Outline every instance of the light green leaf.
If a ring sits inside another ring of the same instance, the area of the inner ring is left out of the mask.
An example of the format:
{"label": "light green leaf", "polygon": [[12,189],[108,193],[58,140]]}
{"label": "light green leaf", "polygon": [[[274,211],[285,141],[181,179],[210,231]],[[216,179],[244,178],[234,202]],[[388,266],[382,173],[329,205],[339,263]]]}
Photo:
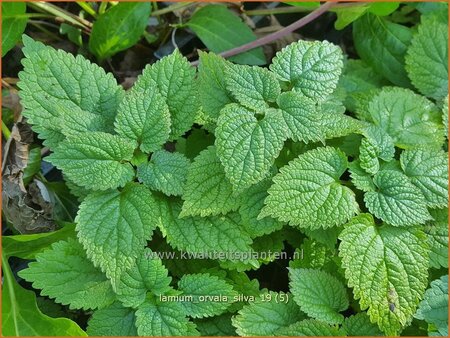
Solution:
{"label": "light green leaf", "polygon": [[433,218],[433,220],[426,223],[424,227],[424,230],[427,235],[427,241],[429,245],[430,249],[430,266],[437,269],[441,267],[448,268],[448,244],[449,240],[448,231],[448,208],[443,209],[434,209],[430,210],[430,213]]}
{"label": "light green leaf", "polygon": [[225,281],[218,278],[207,273],[200,274],[188,274],[183,276],[178,283],[178,290],[182,291],[184,296],[192,296],[192,298],[181,303],[185,309],[186,313],[191,317],[196,318],[210,317],[222,314],[234,301],[234,297],[238,295],[233,289],[233,287]]}
{"label": "light green leaf", "polygon": [[147,292],[150,292],[155,295],[158,296],[170,290],[171,277],[168,276],[168,271],[162,263],[161,259],[156,256],[150,249],[146,248],[138,258],[137,257],[136,263],[132,268],[124,272],[121,276],[117,288],[118,301],[119,299],[124,306],[135,308],[144,302]]}
{"label": "light green leaf", "polygon": [[406,70],[410,79],[413,84],[423,95],[439,100],[443,99],[448,93],[448,25],[438,21],[432,16],[422,16],[421,23],[418,27],[418,32],[414,35],[406,56]]}
{"label": "light green leaf", "polygon": [[374,125],[370,125],[363,129],[363,133],[364,135],[370,143],[376,150],[377,157],[387,162],[391,161],[395,154],[395,149],[394,142],[390,135],[383,129]]}
{"label": "light green leaf", "polygon": [[345,319],[342,325],[342,329],[344,333],[348,336],[381,336],[383,335],[376,324],[373,324],[370,320],[369,316],[364,312],[361,312],[346,318]]}
{"label": "light green leaf", "polygon": [[2,57],[6,55],[6,53],[14,47],[17,41],[19,41],[21,36],[25,29],[28,21],[26,14],[26,2],[2,2],[1,6],[2,8],[2,44],[1,48],[2,52]]}
{"label": "light green leaf", "polygon": [[310,269],[289,269],[290,289],[293,295],[295,302],[299,305],[301,310],[312,317],[330,324],[338,324],[342,323],[344,316],[338,312],[348,309],[349,303],[346,290],[340,281],[333,276],[323,271]]}
{"label": "light green leaf", "polygon": [[372,214],[389,224],[396,226],[403,226],[423,224],[432,218],[426,207],[426,202],[420,190],[412,184],[408,177],[400,172],[393,170],[381,170],[375,176],[373,182],[377,188],[376,191],[369,191],[365,193],[364,198],[367,207]]}
{"label": "light green leaf", "polygon": [[337,86],[338,80],[343,68],[343,59],[342,52],[340,48],[326,41],[301,41],[293,43],[279,51],[273,59],[270,68],[278,77],[280,80],[288,82],[292,86],[293,90],[301,93],[307,97],[317,101],[326,99],[334,90]]}
{"label": "light green leaf", "polygon": [[375,226],[372,215],[362,214],[353,219],[348,223],[339,237],[341,241],[339,252],[348,282],[348,286],[353,288],[355,299],[360,299],[361,310],[368,309],[368,314],[372,322],[376,322],[382,331],[388,335],[397,335],[402,328],[409,324],[427,285],[428,267],[428,248],[424,233],[416,227],[394,227],[386,225],[381,227]]}
{"label": "light green leaf", "polygon": [[448,154],[441,150],[419,149],[404,150],[400,156],[400,163],[403,171],[410,179],[413,184],[420,189],[425,198],[427,206],[435,208],[441,208],[448,205]]}
{"label": "light green leaf", "polygon": [[[187,26],[194,31],[199,38],[206,46],[210,50],[215,53],[219,53],[242,45],[252,41],[256,40],[256,36],[248,26],[236,15],[225,6],[216,4],[214,5],[206,5],[195,12],[187,23]],[[229,58],[231,61],[242,64],[257,65],[264,65],[266,61],[262,48],[259,47]]]}
{"label": "light green leaf", "polygon": [[[243,307],[232,319],[232,323],[235,328],[239,336],[268,336],[275,335],[278,329],[285,327],[298,321],[304,318],[297,304],[291,299],[292,295],[283,293],[270,292],[261,294],[256,300]],[[284,302],[276,301],[283,296]],[[288,300],[286,304],[286,296]]]}
{"label": "light green leaf", "polygon": [[436,326],[439,331],[444,330],[448,330],[448,274],[438,279],[431,282],[430,288],[426,290],[423,300],[420,302],[419,307],[415,315],[416,318],[424,320],[428,323]]}
{"label": "light green leaf", "polygon": [[360,161],[356,160],[349,164],[349,170],[351,181],[356,188],[362,191],[366,192],[371,191],[375,191],[376,188],[373,182],[371,175],[361,168]]}
{"label": "light green leaf", "polygon": [[2,336],[86,336],[86,333],[73,321],[66,318],[52,318],[42,313],[36,303],[36,296],[34,292],[29,290],[23,289],[16,281],[8,263],[7,257],[2,254],[2,275],[3,279],[2,288]]}
{"label": "light green leaf", "polygon": [[135,141],[139,144],[140,149],[144,152],[149,153],[159,149],[168,140],[170,132],[170,116],[169,109],[164,99],[159,93],[155,85],[152,84],[144,90],[138,88],[128,93],[120,105],[118,111],[115,122],[115,130],[119,136]]}
{"label": "light green leaf", "polygon": [[[124,95],[124,91],[117,83],[112,74],[106,74],[103,68],[91,63],[80,55],[76,57],[62,50],[56,50],[33,40],[24,34],[23,38],[24,46],[22,50],[26,58],[21,61],[25,69],[19,73],[20,82],[19,83],[21,102],[24,108],[23,114],[28,118],[28,122],[33,125],[33,129],[38,133],[40,138],[45,140],[44,144],[54,149],[64,138],[63,131],[67,132],[77,127],[72,125],[74,119],[70,119],[72,112],[83,117],[81,121],[77,119],[78,133],[80,126],[90,126],[85,120],[96,121],[95,125],[90,127],[89,131],[112,131],[118,106]],[[97,129],[102,125],[104,129]]]}
{"label": "light green leaf", "polygon": [[286,135],[286,129],[280,111],[272,110],[266,110],[264,118],[259,121],[252,112],[236,104],[230,104],[221,111],[221,115],[218,120],[218,125],[216,131],[216,140],[217,154],[225,169],[225,173],[233,186],[234,191],[239,192],[260,181],[266,176],[275,159],[279,154],[283,146]]}
{"label": "light green leaf", "polygon": [[444,100],[442,110],[442,120],[444,127],[445,134],[448,139],[448,132],[449,124],[448,120],[449,110],[448,103],[449,99],[449,95],[447,95]]}
{"label": "light green leaf", "polygon": [[95,311],[88,322],[87,332],[89,336],[137,336],[137,330],[135,324],[135,317],[134,310],[122,306],[119,302],[116,302],[106,308]]}
{"label": "light green leaf", "polygon": [[340,184],[339,179],[347,168],[348,162],[344,153],[332,147],[321,147],[304,153],[284,167],[280,169],[280,173],[275,176],[273,180],[274,184],[268,189],[269,196],[265,199],[265,205],[259,217],[270,215],[282,221],[305,228],[313,229],[333,227],[344,223],[356,213],[359,209],[353,192],[348,188]]}
{"label": "light green leaf", "polygon": [[131,2],[127,3],[119,3],[112,7],[97,18],[93,25],[89,41],[89,50],[102,60],[110,57],[118,52],[129,48],[138,42],[146,27],[151,10],[151,4],[146,2]]}
{"label": "light green leaf", "polygon": [[198,320],[195,321],[196,324],[201,336],[236,336],[235,328],[231,325],[231,314],[227,313],[222,315]]}
{"label": "light green leaf", "polygon": [[373,123],[388,133],[393,138],[395,146],[405,149],[413,148],[419,146],[441,147],[444,139],[444,132],[440,120],[440,114],[436,111],[432,102],[408,89],[387,87],[370,101],[367,108]]}
{"label": "light green leaf", "polygon": [[134,86],[134,90],[145,90],[154,86],[158,88],[159,92],[165,100],[171,116],[171,127],[170,140],[174,140],[181,136],[190,129],[200,109],[200,103],[197,96],[197,86],[194,80],[196,72],[195,68],[191,66],[188,60],[176,49],[175,52],[150,65],[145,68],[141,76],[139,76]]}
{"label": "light green leaf", "polygon": [[255,66],[251,67],[249,66],[229,65],[227,66],[225,76],[227,88],[241,105],[259,112],[258,110],[269,108],[271,104],[275,103],[278,97],[281,93],[280,85],[276,76],[267,69]]}
{"label": "light green leaf", "polygon": [[295,323],[276,331],[276,336],[339,336],[344,336],[344,334],[342,333],[335,327],[314,319],[307,319]]}
{"label": "light green leaf", "polygon": [[353,23],[353,38],[356,49],[360,57],[376,71],[393,83],[400,86],[409,86],[409,81],[405,69],[405,56],[407,49],[411,42],[412,36],[411,29],[403,25],[393,23],[382,17],[369,13],[363,16]]}
{"label": "light green leaf", "polygon": [[115,296],[112,290],[110,283],[101,271],[93,266],[93,264],[88,259],[81,244],[73,239],[66,241],[61,241],[53,244],[51,249],[36,255],[36,262],[30,263],[28,268],[19,272],[19,276],[32,283],[33,287],[37,289],[42,289],[41,296],[48,296],[55,299],[55,301],[64,305],[69,305],[69,309],[92,309],[101,308],[110,305],[114,300]]}
{"label": "light green leaf", "polygon": [[61,142],[52,154],[45,159],[50,162],[64,172],[67,177],[75,183],[83,187],[94,190],[105,190],[118,187],[122,187],[134,178],[134,170],[130,163],[124,162],[130,160],[137,145],[115,135],[99,132],[93,132],[91,133],[84,133],[67,139]]}
{"label": "light green leaf", "polygon": [[165,150],[158,150],[153,153],[149,162],[138,165],[137,174],[139,181],[145,184],[151,189],[160,191],[167,195],[182,195],[190,163],[190,161],[183,155],[177,152],[172,153]]}
{"label": "light green leaf", "polygon": [[143,252],[146,241],[150,239],[158,220],[158,211],[156,201],[151,192],[144,186],[131,183],[120,191],[114,190],[110,191],[93,193],[87,196],[81,205],[76,219],[77,225],[78,237],[87,252],[88,257],[93,261],[95,266],[99,266],[111,280],[112,286],[116,287],[122,273],[134,265],[137,257]]}
{"label": "light green leaf", "polygon": [[199,51],[198,82],[199,97],[201,102],[203,112],[209,117],[215,120],[218,118],[220,110],[228,104],[234,102],[234,99],[226,86],[225,76],[228,63],[225,59],[213,53],[207,53]]}
{"label": "light green leaf", "polygon": [[169,302],[155,301],[148,301],[140,305],[136,313],[136,324],[138,335],[143,336],[186,336],[190,330],[190,326],[183,307],[181,303],[168,301]]}
{"label": "light green leaf", "polygon": [[225,214],[238,208],[240,199],[233,194],[232,186],[226,177],[224,169],[219,159],[216,154],[216,147],[210,146],[199,154],[194,160],[188,171],[184,193],[182,197],[184,201],[181,214],[182,217],[198,215],[202,217],[212,215]]}
{"label": "light green leaf", "polygon": [[360,153],[359,160],[360,167],[370,174],[373,175],[377,173],[380,167],[380,162],[379,164],[377,153],[378,153],[377,148],[371,141],[366,138],[363,138],[359,149]]}

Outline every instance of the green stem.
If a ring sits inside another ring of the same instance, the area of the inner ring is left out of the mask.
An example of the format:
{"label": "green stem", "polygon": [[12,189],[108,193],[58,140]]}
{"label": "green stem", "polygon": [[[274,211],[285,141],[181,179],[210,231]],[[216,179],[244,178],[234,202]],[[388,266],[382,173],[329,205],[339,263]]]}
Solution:
{"label": "green stem", "polygon": [[191,5],[194,2],[178,2],[174,4],[159,10],[157,10],[151,13],[151,16],[158,16],[169,13],[174,11]]}
{"label": "green stem", "polygon": [[54,16],[46,14],[36,13],[28,13],[24,14],[12,15],[10,16],[6,15],[1,18],[3,19],[10,19],[33,18],[54,18]]}
{"label": "green stem", "polygon": [[43,11],[51,14],[57,17],[59,17],[68,22],[74,25],[88,30],[93,26],[90,22],[68,12],[52,4],[43,2],[28,2],[27,5],[36,10]]}
{"label": "green stem", "polygon": [[97,14],[93,8],[88,3],[79,1],[76,1],[76,2],[84,11],[90,15],[95,18],[97,17]]}
{"label": "green stem", "polygon": [[99,10],[98,11],[100,15],[104,14],[106,10],[108,3],[109,2],[103,1],[102,1],[99,7]]}
{"label": "green stem", "polygon": [[1,126],[3,137],[4,135],[5,140],[8,140],[10,138],[11,132],[4,122],[2,120],[2,126]]}

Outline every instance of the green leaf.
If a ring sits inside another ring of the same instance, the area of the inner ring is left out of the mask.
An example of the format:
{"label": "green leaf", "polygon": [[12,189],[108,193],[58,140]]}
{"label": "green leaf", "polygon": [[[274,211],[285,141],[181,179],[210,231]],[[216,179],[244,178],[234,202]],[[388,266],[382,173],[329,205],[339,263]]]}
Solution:
{"label": "green leaf", "polygon": [[377,157],[387,162],[391,161],[394,157],[395,153],[395,149],[394,142],[390,135],[383,129],[374,125],[368,125],[363,131],[363,133],[367,139],[370,143],[375,149]]}
{"label": "green leaf", "polygon": [[202,109],[206,115],[214,120],[218,118],[220,110],[228,104],[234,102],[234,99],[226,86],[225,76],[228,63],[225,59],[213,53],[206,53],[199,50],[198,82],[199,97],[202,105]]}
{"label": "green leaf", "polygon": [[248,108],[256,111],[268,108],[275,103],[278,97],[281,93],[280,85],[276,76],[267,69],[255,66],[251,67],[249,66],[229,65],[226,69],[225,77],[227,88],[237,100],[242,105]]}
{"label": "green leaf", "polygon": [[6,53],[14,47],[17,41],[19,41],[21,36],[25,29],[28,21],[26,14],[26,2],[2,2],[1,6],[2,8],[2,44],[1,48],[2,52],[2,57],[6,55]]}
{"label": "green leaf", "polygon": [[369,316],[364,312],[361,312],[344,319],[344,321],[342,324],[342,331],[348,336],[381,336],[383,335],[376,324],[373,324],[370,320]]}
{"label": "green leaf", "polygon": [[203,319],[197,320],[195,322],[199,331],[202,336],[236,336],[235,328],[231,325],[231,314],[226,313],[222,315]]}
{"label": "green leaf", "polygon": [[23,181],[24,185],[28,185],[35,175],[39,173],[41,169],[41,149],[40,147],[36,147],[29,150],[28,155],[27,164],[23,171]]}
{"label": "green leaf", "polygon": [[182,195],[190,163],[190,161],[183,155],[177,152],[172,153],[165,150],[157,150],[152,155],[151,160],[138,166],[137,173],[139,181],[147,185],[150,189],[160,191],[167,195]]}
{"label": "green leaf", "polygon": [[396,85],[408,87],[409,81],[405,69],[405,56],[407,49],[411,42],[412,36],[411,29],[405,26],[391,22],[386,19],[370,13],[369,12],[353,23],[353,37],[355,46],[359,56],[377,72]]}
{"label": "green leaf", "polygon": [[[253,302],[245,306],[239,311],[237,315],[232,318],[232,323],[235,328],[239,336],[266,336],[275,335],[278,329],[285,327],[298,321],[304,318],[299,308],[291,298],[290,294],[270,292],[262,294]],[[277,301],[281,296],[284,300],[284,302]],[[288,300],[286,304],[286,297]]]}
{"label": "green leaf", "polygon": [[158,296],[170,290],[170,285],[172,278],[168,276],[168,271],[164,266],[160,258],[157,257],[150,249],[146,248],[141,255],[137,259],[136,263],[133,267],[122,274],[117,287],[117,292],[118,298],[124,306],[136,308],[144,302],[147,292],[151,292],[153,294]]}
{"label": "green leaf", "polygon": [[2,335],[7,336],[45,336],[49,335],[54,336],[86,336],[86,333],[73,321],[66,318],[52,318],[42,313],[36,303],[36,296],[34,292],[29,290],[23,289],[15,280],[6,257],[2,254],[2,270],[3,274],[2,293]]}
{"label": "green leaf", "polygon": [[283,336],[343,336],[343,334],[335,327],[329,325],[323,322],[313,319],[307,319],[295,323],[281,329],[276,332],[276,335]]}
{"label": "green leaf", "polygon": [[430,249],[430,266],[437,269],[441,267],[448,268],[448,244],[449,240],[448,231],[448,208],[443,209],[434,209],[430,210],[430,213],[433,218],[433,220],[426,223],[424,230],[427,235],[427,241],[429,245]]}
{"label": "green leaf", "polygon": [[422,16],[421,23],[418,27],[418,32],[414,35],[406,56],[406,70],[410,79],[413,84],[423,95],[439,100],[443,99],[448,93],[448,25],[438,21],[432,16]]}
{"label": "green leaf", "polygon": [[290,283],[290,289],[293,295],[295,301],[300,307],[300,309],[311,317],[325,322],[331,324],[340,324],[344,320],[344,316],[338,312],[348,309],[349,303],[346,290],[340,281],[333,276],[323,271],[310,269],[289,269]]}
{"label": "green leaf", "polygon": [[273,59],[270,68],[278,77],[280,80],[288,82],[292,86],[293,90],[301,93],[307,97],[317,101],[326,99],[334,90],[337,86],[338,80],[343,68],[343,59],[342,52],[340,48],[326,41],[318,42],[320,41],[299,41],[293,43],[279,51]]}
{"label": "green leaf", "polygon": [[371,191],[375,191],[376,187],[375,186],[371,175],[361,168],[360,161],[356,160],[349,164],[349,170],[351,181],[356,188],[362,191],[366,192]]}
{"label": "green leaf", "polygon": [[141,305],[136,312],[136,324],[138,335],[143,336],[186,336],[190,330],[189,323],[181,303],[168,301],[169,302],[153,301],[148,301]]}
{"label": "green leaf", "polygon": [[45,251],[36,255],[36,262],[30,263],[28,268],[19,272],[19,276],[32,283],[34,289],[42,289],[41,296],[48,296],[55,299],[55,301],[64,305],[69,305],[69,309],[92,309],[101,308],[110,305],[114,300],[115,296],[112,290],[110,283],[101,271],[92,264],[88,259],[81,244],[73,239],[66,241],[61,241],[53,244],[50,250]]}
{"label": "green leaf", "polygon": [[400,163],[404,172],[410,179],[413,184],[420,189],[425,198],[427,206],[435,208],[441,208],[448,205],[448,154],[441,150],[418,149],[404,150],[400,156]]}
{"label": "green leaf", "polygon": [[234,298],[237,294],[231,285],[215,276],[213,276],[207,273],[201,274],[191,274],[185,275],[178,281],[178,290],[182,291],[184,295],[193,297],[186,301],[181,303],[190,317],[197,318],[209,317],[222,314],[230,305],[234,300]]}
{"label": "green leaf", "polygon": [[447,95],[444,100],[442,110],[442,120],[444,127],[445,135],[448,139],[448,135],[449,121],[448,123],[449,106],[448,108],[449,95]]}
{"label": "green leaf", "polygon": [[432,102],[408,89],[388,87],[384,89],[369,102],[367,109],[370,115],[372,122],[390,135],[394,141],[395,146],[405,149],[413,148],[419,146],[441,147],[444,139],[444,132],[442,126],[440,117]]}
{"label": "green leaf", "polygon": [[321,147],[304,153],[284,167],[280,169],[280,173],[275,176],[273,180],[274,184],[268,189],[269,196],[265,199],[265,205],[259,217],[270,215],[290,224],[305,228],[313,229],[333,227],[344,223],[356,213],[359,209],[353,192],[348,188],[340,184],[339,179],[347,168],[348,162],[344,153],[332,147]]}
{"label": "green leaf", "polygon": [[368,309],[368,314],[372,322],[376,322],[382,331],[388,335],[397,335],[402,328],[410,322],[427,284],[428,268],[428,249],[424,233],[416,227],[409,227],[375,226],[372,215],[362,214],[352,219],[347,225],[339,237],[341,241],[338,254],[342,257],[342,265],[345,270],[345,275],[348,281],[348,286],[353,288],[355,299],[360,299],[361,310]]}
{"label": "green leaf", "polygon": [[239,209],[239,213],[242,219],[242,223],[244,228],[251,236],[253,238],[268,234],[281,229],[283,225],[283,223],[269,216],[259,219],[257,219],[264,205],[264,201],[268,195],[267,190],[272,185],[271,179],[266,179],[252,186],[243,193],[240,197],[241,205]]}
{"label": "green leaf", "polygon": [[146,27],[151,10],[151,3],[131,3],[121,3],[117,4],[104,13],[99,16],[93,25],[89,41],[89,50],[102,60],[108,58],[120,51],[128,49],[138,42]]}
{"label": "green leaf", "polygon": [[233,186],[234,191],[239,192],[260,181],[266,177],[269,170],[278,156],[283,146],[286,135],[286,129],[280,111],[272,110],[267,110],[263,119],[259,120],[254,116],[254,113],[241,106],[234,104],[230,104],[221,111],[221,115],[218,120],[218,125],[216,131],[216,140],[217,154],[225,169],[225,174]]}
{"label": "green leaf", "polygon": [[427,323],[435,325],[439,331],[448,330],[448,274],[438,279],[431,282],[430,288],[426,290],[423,300],[420,302],[419,307],[415,315],[416,318],[427,321]]}
{"label": "green leaf", "polygon": [[381,170],[375,176],[373,182],[377,188],[376,191],[369,191],[365,193],[364,198],[367,207],[372,214],[389,224],[396,226],[403,226],[423,224],[432,218],[426,207],[426,202],[419,188],[413,185],[406,175],[394,170]]}
{"label": "green leaf", "polygon": [[94,132],[77,135],[61,142],[52,154],[45,159],[63,171],[71,181],[83,187],[94,190],[105,190],[118,187],[122,187],[128,182],[133,180],[134,174],[134,170],[130,163],[124,162],[131,160],[136,144],[118,136],[100,132]]}
{"label": "green leaf", "polygon": [[197,96],[197,86],[194,80],[196,73],[195,68],[191,66],[188,60],[176,49],[175,52],[150,65],[145,68],[141,76],[139,76],[134,86],[134,90],[144,90],[156,86],[166,102],[171,116],[171,127],[170,140],[174,140],[181,136],[190,129],[200,109],[200,103]]}
{"label": "green leaf", "polygon": [[[19,83],[21,102],[24,108],[24,115],[33,126],[33,130],[37,132],[40,138],[45,140],[44,144],[52,148],[56,147],[64,138],[63,132],[71,131],[75,128],[78,133],[83,128],[89,127],[88,131],[113,131],[113,122],[115,118],[118,106],[124,95],[124,91],[117,83],[112,74],[106,74],[103,68],[91,63],[80,55],[76,57],[61,50],[56,50],[24,35],[23,40],[24,46],[22,50],[26,58],[22,60],[24,68],[19,74]],[[74,113],[81,118],[71,117]],[[85,119],[92,122],[84,122]],[[94,122],[93,126],[89,125]]]}
{"label": "green leaf", "polygon": [[239,207],[239,201],[233,193],[232,186],[226,177],[224,169],[219,159],[216,154],[216,147],[210,146],[199,154],[194,160],[188,171],[184,193],[182,197],[184,201],[181,214],[182,217],[199,215],[202,216],[225,214],[235,210]]}
{"label": "green leaf", "polygon": [[177,201],[167,201],[160,204],[161,212],[161,217],[159,225],[163,234],[167,239],[168,243],[174,248],[188,252],[206,255],[216,252],[221,252],[233,255],[236,254],[249,252],[252,241],[240,224],[240,219],[234,214],[229,214],[224,216],[206,217],[191,217],[179,218],[181,203]]}
{"label": "green leaf", "polygon": [[[225,6],[221,5],[208,5],[201,8],[194,13],[186,25],[195,32],[195,33],[208,49],[215,53],[219,53],[242,45],[252,41],[256,40],[256,36],[248,26],[237,16]],[[259,47],[229,58],[231,61],[242,64],[257,65],[264,65],[266,61],[262,48]]]}
{"label": "green leaf", "polygon": [[159,149],[168,140],[170,133],[170,116],[169,109],[164,99],[159,93],[155,85],[152,84],[144,90],[138,88],[128,93],[120,105],[115,122],[115,130],[119,136],[135,141],[140,145],[140,149],[144,152],[149,153]]}
{"label": "green leaf", "polygon": [[7,236],[2,236],[2,246],[3,254],[8,257],[13,256],[25,259],[34,259],[36,254],[38,254],[50,247],[50,245],[61,240],[64,240],[75,237],[75,224],[70,223],[58,230],[51,232],[34,234],[30,234]]}
{"label": "green leaf", "polygon": [[134,265],[137,257],[143,252],[146,241],[150,239],[158,219],[158,211],[155,196],[144,186],[131,183],[120,191],[115,190],[103,192],[92,193],[86,197],[80,207],[76,220],[79,241],[83,244],[89,258],[106,273],[115,289],[122,273]]}
{"label": "green leaf", "polygon": [[137,336],[137,330],[135,324],[135,317],[134,310],[122,306],[118,301],[108,307],[95,311],[88,322],[87,332],[89,336]]}

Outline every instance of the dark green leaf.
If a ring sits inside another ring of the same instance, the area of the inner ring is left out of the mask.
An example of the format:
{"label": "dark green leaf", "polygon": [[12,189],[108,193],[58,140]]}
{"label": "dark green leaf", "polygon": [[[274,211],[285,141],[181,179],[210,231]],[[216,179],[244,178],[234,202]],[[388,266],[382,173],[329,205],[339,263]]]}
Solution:
{"label": "dark green leaf", "polygon": [[10,50],[13,48],[16,43],[20,38],[25,29],[27,22],[27,17],[25,16],[26,10],[26,6],[25,2],[2,2],[2,57]]}

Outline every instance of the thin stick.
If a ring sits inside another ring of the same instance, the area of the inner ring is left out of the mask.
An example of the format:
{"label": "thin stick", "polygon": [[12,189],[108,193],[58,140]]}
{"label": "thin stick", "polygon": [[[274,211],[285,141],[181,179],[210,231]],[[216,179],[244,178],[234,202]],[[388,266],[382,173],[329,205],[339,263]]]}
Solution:
{"label": "thin stick", "polygon": [[[283,37],[304,26],[317,18],[328,10],[336,4],[332,2],[327,2],[304,17],[293,23],[276,32],[267,35],[261,38],[251,42],[229,50],[217,54],[225,58],[233,56],[253,49],[259,47],[277,40]],[[194,61],[190,64],[197,67],[199,60]]]}

